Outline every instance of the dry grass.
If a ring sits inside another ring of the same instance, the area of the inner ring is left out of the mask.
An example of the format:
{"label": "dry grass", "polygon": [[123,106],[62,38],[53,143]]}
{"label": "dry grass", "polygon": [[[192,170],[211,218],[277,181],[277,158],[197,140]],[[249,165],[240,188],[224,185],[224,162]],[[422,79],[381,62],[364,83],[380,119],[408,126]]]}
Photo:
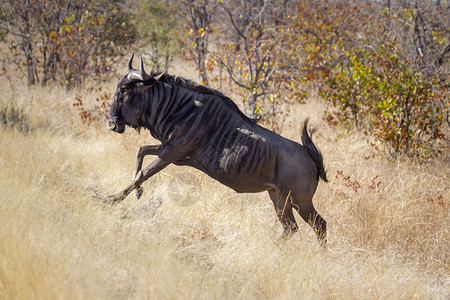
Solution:
{"label": "dry grass", "polygon": [[[17,128],[0,128],[0,299],[58,298],[63,299],[131,298],[172,299],[256,298],[303,299],[330,298],[350,299],[399,298],[448,298],[450,277],[448,261],[449,217],[448,161],[443,159],[423,165],[405,161],[390,162],[371,147],[363,136],[356,132],[345,134],[325,126],[320,120],[322,106],[312,99],[307,105],[294,107],[283,135],[299,141],[299,124],[309,115],[312,124],[321,126],[315,140],[323,152],[331,183],[320,183],[315,199],[316,207],[329,223],[329,246],[326,251],[320,248],[311,229],[300,220],[300,232],[287,242],[281,240],[281,229],[268,196],[264,193],[239,195],[190,168],[170,167],[146,182],[144,196],[138,201],[132,195],[117,206],[104,206],[101,202],[102,197],[118,191],[130,181],[134,165],[136,148],[150,140],[148,133],[139,135],[130,130],[121,136],[108,131],[104,125],[86,126],[81,124],[77,112],[70,106],[74,95],[58,89],[23,88],[12,91],[5,84],[3,100],[14,101],[32,129],[24,132]],[[177,186],[178,192],[172,192],[182,172],[185,185]]]}

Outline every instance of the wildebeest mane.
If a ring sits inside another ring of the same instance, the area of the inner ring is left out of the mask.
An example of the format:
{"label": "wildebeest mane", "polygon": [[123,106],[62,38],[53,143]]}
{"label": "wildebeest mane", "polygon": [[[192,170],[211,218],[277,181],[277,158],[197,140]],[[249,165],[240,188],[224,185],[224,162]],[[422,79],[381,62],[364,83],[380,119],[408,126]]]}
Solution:
{"label": "wildebeest mane", "polygon": [[241,115],[245,120],[256,124],[259,120],[259,118],[253,119],[246,116],[230,98],[226,96],[221,92],[210,87],[205,86],[197,83],[197,82],[178,76],[172,75],[165,73],[161,74],[161,72],[151,72],[151,77],[153,77],[161,75],[161,76],[157,81],[168,83],[170,83],[185,87],[198,92],[218,96],[224,103],[227,107]]}

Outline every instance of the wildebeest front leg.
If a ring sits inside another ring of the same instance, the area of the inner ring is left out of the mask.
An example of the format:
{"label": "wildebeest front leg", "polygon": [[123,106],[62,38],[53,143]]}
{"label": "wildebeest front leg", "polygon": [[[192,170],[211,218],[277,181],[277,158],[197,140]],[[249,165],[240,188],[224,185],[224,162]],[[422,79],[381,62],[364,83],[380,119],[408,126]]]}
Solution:
{"label": "wildebeest front leg", "polygon": [[[159,155],[162,151],[162,145],[149,145],[141,147],[140,147],[137,153],[137,161],[135,169],[133,176],[133,180],[136,180],[140,171],[141,171],[142,166],[144,157],[148,155]],[[143,188],[140,186],[136,188],[136,197],[139,199],[143,192]]]}
{"label": "wildebeest front leg", "polygon": [[116,195],[110,196],[104,199],[104,203],[110,203],[114,204],[123,200],[127,196],[134,190],[140,187],[142,183],[152,176],[166,167],[171,162],[168,162],[159,157],[158,157],[147,167],[143,171],[139,171],[136,177],[131,184],[127,186],[124,190]]}

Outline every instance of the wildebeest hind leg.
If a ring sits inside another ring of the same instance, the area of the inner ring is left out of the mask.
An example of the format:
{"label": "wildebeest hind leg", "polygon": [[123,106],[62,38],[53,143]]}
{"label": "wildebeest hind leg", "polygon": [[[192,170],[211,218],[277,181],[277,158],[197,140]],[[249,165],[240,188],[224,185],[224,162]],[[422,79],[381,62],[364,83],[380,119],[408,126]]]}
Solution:
{"label": "wildebeest hind leg", "polygon": [[298,230],[298,226],[294,217],[292,209],[292,205],[291,198],[289,194],[281,193],[276,189],[272,189],[268,191],[278,217],[283,226],[284,230],[284,238],[288,238]]}
{"label": "wildebeest hind leg", "polygon": [[326,221],[318,213],[315,209],[313,205],[311,200],[308,204],[302,205],[294,206],[297,211],[304,221],[308,223],[314,230],[321,244],[325,246],[327,242]]}

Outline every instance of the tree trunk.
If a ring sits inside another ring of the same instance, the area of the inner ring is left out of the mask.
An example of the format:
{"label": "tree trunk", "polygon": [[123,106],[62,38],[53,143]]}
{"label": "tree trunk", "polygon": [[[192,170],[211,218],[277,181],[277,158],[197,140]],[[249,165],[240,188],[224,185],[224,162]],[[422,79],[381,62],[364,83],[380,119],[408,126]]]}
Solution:
{"label": "tree trunk", "polygon": [[256,119],[257,117],[257,95],[253,94],[249,97],[248,96],[246,107],[246,113],[248,117],[252,119]]}
{"label": "tree trunk", "polygon": [[36,82],[35,71],[35,63],[33,55],[32,45],[30,40],[28,38],[24,37],[22,39],[22,45],[25,55],[27,71],[27,81],[28,85],[34,85]]}

